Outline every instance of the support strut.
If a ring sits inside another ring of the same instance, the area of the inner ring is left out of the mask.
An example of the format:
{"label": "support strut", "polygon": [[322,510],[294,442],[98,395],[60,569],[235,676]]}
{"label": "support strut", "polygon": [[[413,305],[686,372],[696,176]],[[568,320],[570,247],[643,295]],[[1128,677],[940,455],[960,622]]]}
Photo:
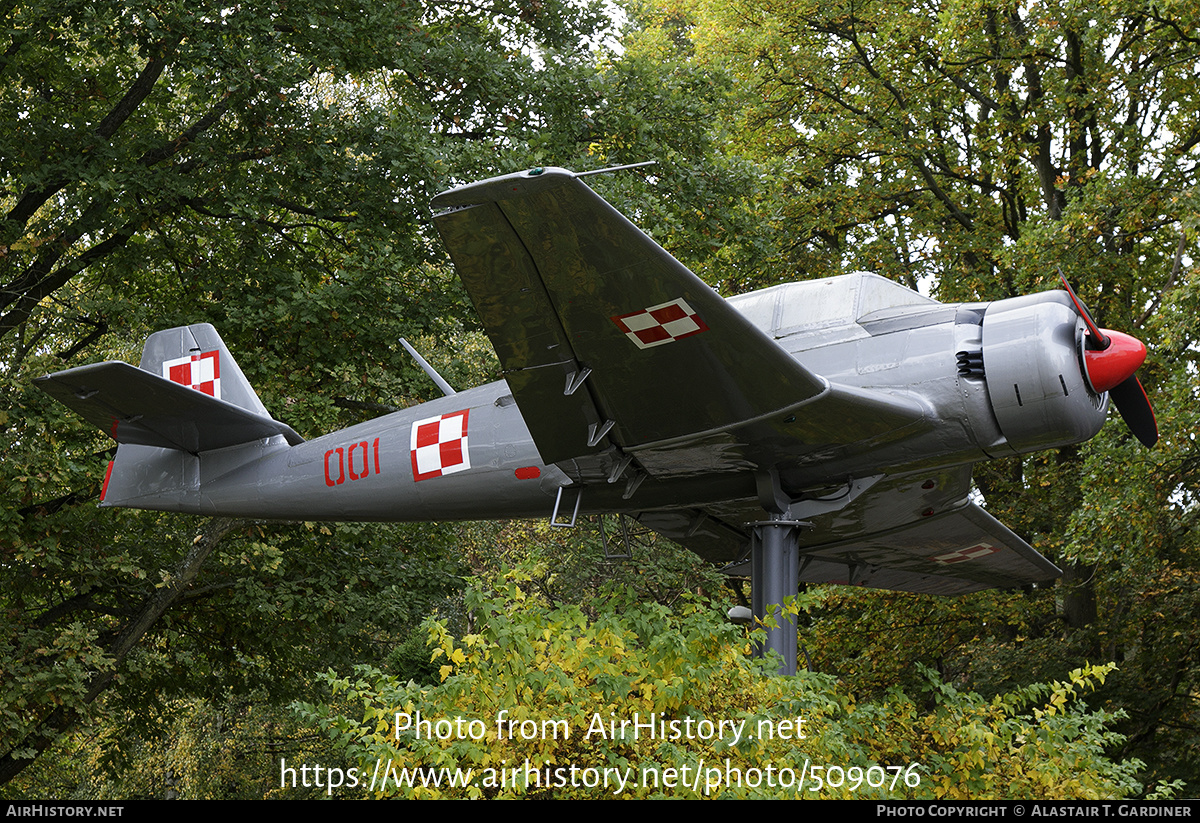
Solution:
{"label": "support strut", "polygon": [[776,625],[768,626],[766,640],[757,653],[764,656],[771,651],[778,652],[782,659],[778,673],[782,675],[795,675],[797,666],[798,635],[795,615],[784,615],[781,605],[785,597],[795,595],[798,589],[800,528],[806,524],[789,518],[786,513],[769,513],[769,520],[753,525],[751,560],[752,606],[755,617],[762,619],[772,614]]}
{"label": "support strut", "polygon": [[766,641],[757,653],[764,655],[773,650],[781,655],[783,661],[778,674],[795,675],[797,664],[798,633],[795,617],[784,617],[781,607],[784,597],[797,595],[800,572],[800,537],[803,528],[813,528],[813,522],[798,518],[814,518],[844,509],[883,478],[883,474],[847,479],[845,489],[833,496],[793,499],[782,489],[777,471],[773,468],[757,472],[755,476],[758,498],[768,520],[748,524],[751,528],[751,562],[752,604],[755,617],[761,620],[769,614],[774,616],[777,627],[768,628]]}

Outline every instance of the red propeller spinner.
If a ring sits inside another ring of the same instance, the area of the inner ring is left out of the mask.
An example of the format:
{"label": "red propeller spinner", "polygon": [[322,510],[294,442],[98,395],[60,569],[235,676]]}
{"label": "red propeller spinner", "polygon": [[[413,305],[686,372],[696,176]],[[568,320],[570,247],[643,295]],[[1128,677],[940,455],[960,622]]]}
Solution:
{"label": "red propeller spinner", "polygon": [[1132,433],[1147,447],[1153,447],[1158,441],[1157,425],[1153,410],[1136,373],[1146,358],[1147,352],[1145,345],[1134,337],[1117,331],[1102,329],[1097,325],[1060,270],[1060,279],[1076,310],[1087,326],[1083,347],[1085,378],[1097,393],[1107,392]]}

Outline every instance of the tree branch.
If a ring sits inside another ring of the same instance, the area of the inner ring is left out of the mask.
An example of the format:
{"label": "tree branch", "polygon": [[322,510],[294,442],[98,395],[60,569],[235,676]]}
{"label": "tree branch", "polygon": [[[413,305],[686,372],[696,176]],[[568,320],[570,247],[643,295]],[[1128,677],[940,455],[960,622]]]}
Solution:
{"label": "tree branch", "polygon": [[[114,683],[121,665],[145,635],[170,607],[178,601],[195,578],[212,550],[230,533],[249,522],[230,518],[215,518],[208,523],[187,552],[171,569],[164,584],[147,598],[136,616],[117,633],[107,651],[114,661],[107,669],[93,676],[81,701],[82,705],[89,705]],[[0,759],[0,785],[6,784],[56,741],[58,736],[72,727],[80,718],[80,706],[60,706],[44,718],[25,739],[12,743]],[[14,752],[19,749],[33,749],[34,757],[18,757]]]}
{"label": "tree branch", "polygon": [[[156,45],[157,54],[148,61],[146,66],[122,98],[95,129],[93,133],[98,142],[112,137],[149,94],[169,62],[169,58],[182,40],[182,34],[159,41]],[[6,216],[7,221],[24,226],[36,211],[70,182],[70,178],[62,177],[40,188],[28,187]]]}
{"label": "tree branch", "polygon": [[1186,233],[1181,230],[1181,234],[1174,258],[1172,268],[1167,281],[1159,291],[1146,309],[1134,322],[1134,327],[1140,328],[1157,309],[1166,293],[1173,288],[1182,267],[1182,259],[1187,243]]}

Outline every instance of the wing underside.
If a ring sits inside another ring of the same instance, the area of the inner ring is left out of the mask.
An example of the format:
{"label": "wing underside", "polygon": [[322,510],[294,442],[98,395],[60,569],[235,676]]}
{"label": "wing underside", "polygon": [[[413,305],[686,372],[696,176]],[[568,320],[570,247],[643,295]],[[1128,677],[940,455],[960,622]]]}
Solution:
{"label": "wing underside", "polygon": [[[1050,581],[1061,574],[1058,568],[966,496],[970,485],[970,466],[937,473],[883,479],[843,509],[805,519],[809,524],[800,535],[800,581],[814,583],[836,583],[929,594],[956,595],[991,588],[1016,588]],[[725,564],[728,573],[748,576],[752,523],[763,518],[755,500],[702,509],[645,511],[633,515],[641,524],[715,562]]]}

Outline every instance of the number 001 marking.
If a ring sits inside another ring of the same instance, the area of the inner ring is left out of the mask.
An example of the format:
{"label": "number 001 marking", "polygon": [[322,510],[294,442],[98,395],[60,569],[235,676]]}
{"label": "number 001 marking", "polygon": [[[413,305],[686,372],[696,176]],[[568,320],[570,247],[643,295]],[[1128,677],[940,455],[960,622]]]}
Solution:
{"label": "number 001 marking", "polygon": [[[372,474],[372,456],[374,474],[381,474],[379,446],[380,438],[375,438],[372,444],[364,440],[346,447],[339,447],[327,451],[324,456],[325,484],[330,487],[343,484],[348,479],[352,481],[366,478]],[[361,449],[361,457],[355,454]],[[336,461],[332,459],[336,454]]]}

